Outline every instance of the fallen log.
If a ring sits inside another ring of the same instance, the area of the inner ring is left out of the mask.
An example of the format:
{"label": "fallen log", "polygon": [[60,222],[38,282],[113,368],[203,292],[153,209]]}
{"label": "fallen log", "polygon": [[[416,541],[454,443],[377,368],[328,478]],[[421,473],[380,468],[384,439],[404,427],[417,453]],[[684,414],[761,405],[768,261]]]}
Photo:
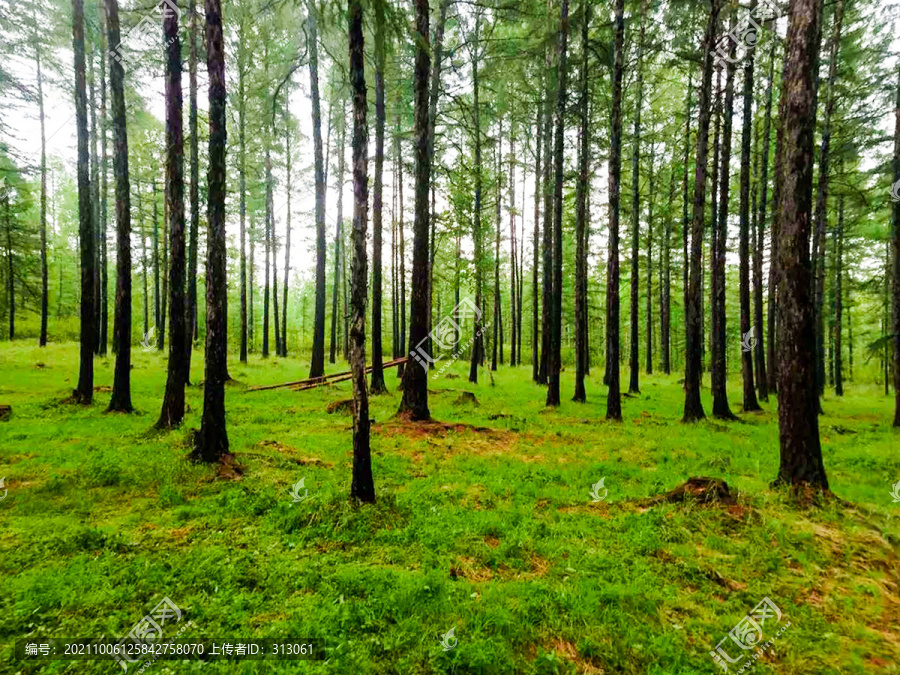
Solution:
{"label": "fallen log", "polygon": [[[352,371],[342,371],[344,372],[335,373],[313,378],[273,385],[257,386],[248,388],[246,391],[251,392],[271,390],[281,388],[290,388],[296,391],[302,391],[324,385],[345,381],[352,377]],[[407,361],[409,357],[402,357],[397,359],[383,363],[382,368],[387,369],[401,365]],[[367,366],[366,373],[372,372],[372,366]]]}

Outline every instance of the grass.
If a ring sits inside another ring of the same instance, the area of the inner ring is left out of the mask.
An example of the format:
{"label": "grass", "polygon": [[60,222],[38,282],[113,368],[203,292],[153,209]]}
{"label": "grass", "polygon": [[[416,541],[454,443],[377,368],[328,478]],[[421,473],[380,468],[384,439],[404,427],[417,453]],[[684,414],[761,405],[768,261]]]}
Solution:
{"label": "grass", "polygon": [[[799,509],[785,492],[768,487],[778,468],[778,440],[774,401],[736,423],[680,423],[683,395],[675,377],[642,376],[642,395],[623,399],[624,423],[604,423],[606,393],[595,370],[588,381],[588,404],[570,403],[573,372],[562,373],[563,406],[545,410],[543,389],[530,382],[530,366],[503,368],[474,387],[465,381],[466,363],[431,381],[431,414],[449,425],[422,429],[393,419],[399,400],[395,370],[386,375],[391,394],[373,399],[373,462],[378,500],[372,507],[350,505],[351,418],[325,412],[328,403],[350,397],[350,383],[298,393],[285,390],[249,393],[245,386],[301,379],[309,367],[304,359],[232,360],[227,402],[230,446],[247,471],[239,480],[218,478],[215,469],[186,462],[189,430],[199,426],[203,389],[189,387],[186,426],[172,433],[153,433],[165,382],[165,359],[136,349],[132,394],[138,415],[104,414],[109,391],[98,391],[92,407],[61,405],[77,378],[77,345],[53,345],[42,350],[19,341],[0,345],[0,403],[12,404],[13,416],[0,424],[0,471],[9,493],[0,504],[0,673],[116,673],[119,667],[104,661],[55,661],[42,665],[11,660],[13,640],[46,636],[123,636],[166,595],[194,622],[183,637],[312,638],[325,649],[324,661],[156,662],[150,672],[271,673],[719,673],[708,652],[765,596],[775,602],[792,625],[754,665],[758,673],[900,673],[900,528],[889,488],[900,479],[900,456],[891,427],[892,403],[873,386],[851,385],[845,398],[826,397],[821,422],[825,461],[833,491],[852,505]],[[688,503],[639,508],[634,501],[669,490],[694,475],[720,477],[739,493],[738,506],[706,507]],[[97,387],[111,386],[113,358],[95,361]],[[590,486],[604,476],[607,498],[592,504]],[[303,477],[308,499],[293,504],[289,490]],[[454,627],[459,645],[443,652],[439,638]],[[739,408],[739,376],[731,375],[731,406]],[[456,402],[462,390],[474,392],[480,404]],[[202,380],[202,366],[195,357],[193,381]]]}

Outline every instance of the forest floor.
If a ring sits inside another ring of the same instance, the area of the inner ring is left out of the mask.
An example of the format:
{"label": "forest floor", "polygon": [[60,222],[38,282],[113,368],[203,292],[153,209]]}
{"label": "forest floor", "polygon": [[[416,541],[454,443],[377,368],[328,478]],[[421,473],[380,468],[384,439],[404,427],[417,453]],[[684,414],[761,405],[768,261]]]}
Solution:
{"label": "forest floor", "polygon": [[[579,673],[676,674],[721,672],[709,652],[766,597],[781,610],[763,625],[764,641],[777,637],[751,668],[760,673],[900,673],[900,504],[892,503],[891,485],[900,480],[900,451],[890,425],[893,403],[873,386],[851,386],[843,400],[827,396],[821,421],[825,463],[833,491],[843,501],[799,508],[785,491],[770,489],[779,462],[774,400],[737,423],[710,421],[688,426],[680,422],[683,397],[678,377],[642,376],[642,395],[623,399],[624,423],[607,424],[600,370],[590,374],[587,404],[570,403],[574,372],[563,372],[563,406],[545,410],[545,390],[530,382],[530,365],[501,369],[474,387],[466,382],[467,364],[459,363],[430,382],[432,415],[445,425],[417,426],[397,421],[397,371],[385,374],[391,393],[372,400],[372,445],[377,504],[358,508],[348,503],[352,446],[349,414],[325,412],[327,404],[350,397],[350,382],[309,391],[246,392],[247,386],[302,379],[308,371],[306,359],[231,360],[227,403],[230,444],[243,475],[187,463],[188,431],[199,426],[203,389],[189,387],[186,427],[170,433],[153,433],[165,384],[165,359],[136,347],[132,384],[137,415],[106,415],[114,358],[96,360],[96,403],[87,409],[61,403],[77,379],[77,344],[39,348],[21,342],[0,344],[0,404],[13,405],[10,420],[0,422],[0,472],[9,494],[0,502],[0,673],[119,673],[117,664],[101,661],[11,662],[13,640],[44,637],[122,637],[165,596],[182,610],[183,638],[312,638],[324,650],[325,661],[158,662],[149,667],[156,673]],[[646,507],[639,500],[671,490],[693,476],[723,478],[737,495],[737,504],[667,503]],[[736,672],[753,659],[728,638],[721,646],[733,658],[746,654],[729,672]],[[739,412],[739,377],[730,376],[732,408]],[[307,497],[296,504],[289,490],[302,478]],[[457,644],[444,651],[440,638],[453,627]],[[461,402],[459,391],[473,391],[479,403]],[[203,378],[198,354],[192,371],[195,384]]]}

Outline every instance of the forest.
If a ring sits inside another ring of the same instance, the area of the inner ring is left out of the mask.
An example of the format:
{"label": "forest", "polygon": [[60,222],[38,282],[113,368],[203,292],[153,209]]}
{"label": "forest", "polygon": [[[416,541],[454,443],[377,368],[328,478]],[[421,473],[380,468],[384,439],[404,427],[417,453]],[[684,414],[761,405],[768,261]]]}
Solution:
{"label": "forest", "polygon": [[0,464],[0,673],[124,672],[601,674],[788,673],[900,673],[900,19],[898,0],[606,0],[0,0]]}

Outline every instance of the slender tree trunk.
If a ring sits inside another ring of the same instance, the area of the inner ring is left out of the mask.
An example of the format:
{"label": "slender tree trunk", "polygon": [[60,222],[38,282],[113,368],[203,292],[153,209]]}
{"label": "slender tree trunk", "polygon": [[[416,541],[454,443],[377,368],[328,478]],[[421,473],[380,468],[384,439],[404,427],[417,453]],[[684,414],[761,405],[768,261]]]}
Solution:
{"label": "slender tree trunk", "polygon": [[100,249],[99,253],[100,267],[100,333],[99,337],[100,347],[100,355],[105,357],[107,353],[109,316],[108,287],[108,257],[107,224],[108,174],[107,135],[108,124],[107,115],[106,66],[107,42],[104,7],[102,0],[98,4],[99,8],[101,33],[100,42],[101,61],[100,66],[100,122],[101,144],[100,174],[101,178],[100,191],[100,221],[99,225],[100,233]]}
{"label": "slender tree trunk", "polygon": [[641,132],[641,110],[643,103],[643,62],[648,0],[643,0],[641,13],[640,34],[638,41],[637,72],[637,96],[633,129],[632,176],[632,197],[631,230],[632,240],[630,282],[631,289],[630,308],[630,371],[629,394],[640,394],[639,377],[639,301],[640,297],[639,282],[639,232],[640,210],[640,154]]}
{"label": "slender tree trunk", "polygon": [[237,65],[238,71],[238,131],[239,171],[240,267],[240,351],[239,359],[241,363],[247,363],[248,343],[247,306],[246,243],[246,110],[245,71],[246,66],[245,39],[245,29],[243,19],[239,26],[239,37]]}
{"label": "slender tree trunk", "polygon": [[495,227],[494,280],[493,304],[494,308],[493,317],[493,336],[491,370],[496,372],[498,360],[498,345],[500,352],[500,364],[504,363],[502,349],[503,345],[502,316],[500,285],[500,241],[502,202],[501,189],[502,161],[501,157],[502,139],[502,119],[501,117],[498,136],[495,146],[495,204],[496,208]]}
{"label": "slender tree trunk", "polygon": [[164,328],[161,316],[160,277],[159,229],[158,204],[158,193],[155,172],[151,180],[152,216],[153,220],[152,243],[153,294],[154,314],[154,326],[157,333],[157,349],[162,351],[162,339],[161,334]]}
{"label": "slender tree trunk", "polygon": [[92,404],[93,396],[93,355],[96,337],[94,298],[95,237],[90,189],[89,166],[87,102],[85,75],[84,17],[83,0],[73,0],[73,38],[77,140],[77,167],[81,272],[81,307],[80,364],[78,384],[73,393],[73,400],[84,405]]}
{"label": "slender tree trunk", "polygon": [[616,0],[615,7],[614,59],[612,89],[612,102],[608,180],[609,218],[609,251],[607,273],[607,360],[608,390],[606,419],[620,421],[622,417],[621,405],[619,356],[620,350],[620,304],[619,289],[620,285],[619,242],[621,158],[622,132],[622,91],[624,52],[624,0]]}
{"label": "slender tree trunk", "polygon": [[510,277],[510,309],[511,341],[510,366],[516,366],[517,362],[518,327],[517,322],[517,288],[519,271],[517,265],[516,219],[515,212],[516,208],[515,197],[515,138],[511,122],[510,135],[509,181],[509,205],[510,229],[510,264],[511,268]]}
{"label": "slender tree trunk", "polygon": [[281,356],[287,358],[287,313],[290,265],[291,231],[291,203],[292,181],[292,164],[290,139],[291,135],[289,104],[289,97],[286,97],[284,114],[285,120],[286,184],[286,208],[285,259],[282,296],[283,300],[281,309],[282,313],[281,344]]}
{"label": "slender tree trunk", "polygon": [[255,258],[255,248],[256,232],[255,221],[252,212],[250,218],[249,233],[250,253],[249,268],[248,311],[249,315],[248,320],[248,348],[251,352],[254,347],[254,302],[255,266],[254,262]]}
{"label": "slender tree trunk", "polygon": [[710,118],[710,96],[712,80],[713,60],[712,53],[722,0],[713,0],[704,38],[703,54],[704,64],[698,109],[699,113],[691,234],[691,252],[689,285],[687,297],[685,401],[683,421],[692,422],[705,417],[700,395],[700,380],[702,355],[701,298],[701,265],[708,154],[708,142]]}
{"label": "slender tree trunk", "polygon": [[647,293],[646,312],[647,316],[646,335],[646,373],[649,375],[653,373],[653,292],[652,286],[653,278],[653,239],[654,235],[653,226],[654,169],[655,155],[655,144],[651,142],[651,149],[648,182],[648,221],[647,244]]}
{"label": "slender tree trunk", "polygon": [[385,29],[384,0],[375,0],[373,4],[375,19],[374,47],[375,53],[375,154],[374,191],[372,217],[373,226],[372,315],[372,370],[370,384],[370,391],[372,395],[387,393],[383,370],[382,325],[382,228],[384,147],[386,114],[385,109],[385,84],[384,80],[385,62]]}
{"label": "slender tree trunk", "polygon": [[[124,90],[124,73],[120,59],[110,57],[110,92],[113,138],[113,167],[115,178],[115,191],[117,234],[116,277],[116,299],[114,313],[114,350],[116,354],[112,394],[108,410],[118,412],[132,412],[130,387],[132,318],[131,239],[131,218],[126,117]],[[108,45],[120,45],[120,32],[117,0],[105,0]]]}
{"label": "slender tree trunk", "polygon": [[766,340],[773,327],[770,321],[767,331],[763,322],[763,300],[762,273],[768,193],[768,176],[769,154],[771,142],[771,117],[773,93],[775,53],[776,40],[771,40],[772,44],[769,54],[769,65],[766,89],[766,98],[761,158],[760,163],[759,198],[757,224],[757,233],[758,243],[755,251],[754,266],[755,321],[757,342],[755,355],[756,359],[757,387],[761,401],[768,401],[769,379],[766,364]]}
{"label": "slender tree trunk", "polygon": [[576,402],[586,402],[586,393],[584,383],[587,360],[585,335],[587,328],[583,325],[586,318],[585,276],[586,270],[586,232],[587,202],[589,186],[589,160],[588,77],[588,34],[590,19],[590,9],[587,2],[582,2],[583,16],[581,37],[582,41],[581,98],[579,109],[580,120],[579,139],[579,177],[576,189],[576,200],[575,311],[575,361],[576,371],[574,396],[572,400]]}
{"label": "slender tree trunk", "polygon": [[264,276],[263,293],[264,297],[263,306],[263,325],[262,358],[269,358],[269,325],[270,275],[270,264],[272,248],[270,223],[272,206],[271,193],[271,183],[269,179],[271,172],[271,158],[267,149],[265,156],[265,180],[266,184],[265,201],[265,211],[263,232],[264,240]]}
{"label": "slender tree trunk", "polygon": [[567,49],[569,22],[568,9],[568,0],[562,0],[561,4],[558,43],[559,54],[557,64],[558,91],[555,121],[554,162],[553,257],[553,284],[550,338],[550,357],[548,365],[548,388],[546,400],[546,406],[558,406],[560,401],[561,342],[562,322],[562,227],[564,164],[564,151],[565,115],[567,95]]}
{"label": "slender tree trunk", "polygon": [[364,55],[363,12],[360,0],[350,0],[348,21],[349,25],[350,78],[353,103],[353,127],[352,148],[354,207],[352,238],[351,282],[352,286],[351,360],[353,395],[353,464],[351,490],[351,499],[371,503],[376,499],[371,465],[369,408],[366,381],[365,335],[367,286],[366,236],[368,199],[367,172],[367,145],[368,141],[366,87],[364,76]]}
{"label": "slender tree trunk", "polygon": [[842,279],[844,214],[844,199],[842,194],[838,199],[838,222],[835,237],[835,248],[834,309],[835,316],[834,323],[834,383],[836,396],[843,396],[842,347],[843,301],[842,295],[843,289]]}
{"label": "slender tree trunk", "polygon": [[[540,384],[548,384],[549,374],[549,358],[551,347],[551,327],[553,268],[552,246],[553,242],[553,192],[550,181],[552,164],[550,155],[553,136],[552,113],[556,93],[553,88],[554,81],[552,77],[548,79],[545,103],[543,187],[544,193],[543,271],[542,308],[542,323],[541,327],[542,341],[540,379]],[[552,55],[548,48],[547,53],[547,71],[553,74]]]}
{"label": "slender tree trunk", "polygon": [[[692,79],[693,71],[691,63],[689,67],[685,121],[685,138],[682,189],[683,202],[682,207],[682,242],[683,250],[682,255],[683,307],[685,331],[687,336],[688,317],[689,273],[689,253],[688,249],[689,239],[688,233],[691,226],[689,211],[690,198],[689,191],[690,129],[690,124],[692,109],[693,84]],[[685,378],[687,378],[688,359],[686,356],[684,365],[685,369]]]}
{"label": "slender tree trunk", "polygon": [[671,374],[670,342],[671,318],[671,243],[676,183],[675,178],[675,157],[673,156],[670,168],[670,185],[661,254],[662,258],[660,285],[661,292],[660,297],[661,302],[660,313],[660,337],[661,367],[665,375]]}
{"label": "slender tree trunk", "polygon": [[483,272],[482,257],[483,253],[482,238],[482,157],[479,94],[478,52],[481,10],[476,8],[475,17],[474,44],[470,49],[472,64],[473,106],[474,126],[475,184],[473,230],[475,273],[475,297],[476,315],[473,322],[473,342],[468,382],[477,383],[479,367],[484,348],[482,323],[483,309]]}
{"label": "slender tree trunk", "polygon": [[90,110],[90,180],[94,245],[94,263],[93,267],[94,279],[93,287],[94,297],[93,309],[94,313],[94,354],[100,354],[101,294],[100,198],[99,161],[97,147],[97,114],[96,91],[95,56],[98,50],[95,44],[93,25],[88,24],[88,31],[91,48],[89,57],[90,75],[90,98],[89,102]]}
{"label": "slender tree trunk", "polygon": [[[396,131],[397,129],[396,144],[397,148],[399,213],[398,222],[399,245],[398,250],[398,282],[400,293],[400,297],[398,309],[399,313],[399,350],[405,350],[407,345],[406,334],[406,320],[407,314],[406,291],[405,242],[404,237],[405,221],[404,198],[404,165],[401,148],[400,129],[400,113],[398,109]],[[398,373],[401,378],[403,373]]]}
{"label": "slender tree trunk", "polygon": [[541,190],[540,190],[542,171],[541,163],[542,159],[542,149],[544,128],[543,124],[542,101],[537,102],[537,112],[535,154],[536,158],[534,179],[535,183],[533,247],[532,269],[532,378],[534,382],[541,384],[539,351],[540,341],[539,291],[540,212]]}
{"label": "slender tree trunk", "polygon": [[195,0],[188,0],[190,9],[189,89],[190,181],[189,199],[191,216],[189,238],[188,268],[187,277],[188,281],[186,315],[187,319],[185,333],[186,355],[185,372],[186,384],[190,384],[190,369],[194,339],[198,339],[197,282],[199,234],[199,153],[197,89],[197,38],[198,26]]}
{"label": "slender tree trunk", "polygon": [[829,488],[822,457],[818,424],[818,397],[815,389],[816,379],[814,314],[811,299],[811,271],[809,251],[814,153],[813,146],[815,122],[813,85],[817,27],[820,8],[817,0],[790,0],[790,20],[787,35],[783,97],[784,107],[783,190],[780,210],[778,311],[781,335],[778,345],[780,361],[779,386],[780,467],[776,483],[790,483],[795,489],[804,484],[823,491]]}
{"label": "slender tree trunk", "polygon": [[[167,306],[169,275],[169,251],[167,243],[169,238],[168,213],[168,205],[164,206],[163,221],[162,256],[162,287],[160,317],[160,322],[157,327],[158,350],[162,351],[164,347],[167,322]],[[156,205],[156,199],[153,204]]]}
{"label": "slender tree trunk", "polygon": [[35,58],[37,73],[37,93],[39,113],[41,144],[40,228],[41,256],[41,324],[39,342],[39,346],[44,347],[47,343],[48,305],[49,296],[48,281],[47,232],[47,171],[45,125],[40,39],[35,35]]}
{"label": "slender tree trunk", "polygon": [[[185,255],[184,174],[183,128],[182,113],[183,104],[181,79],[182,69],[178,19],[178,13],[170,12],[164,16],[163,25],[167,48],[166,73],[166,211],[169,222],[171,261],[168,284],[170,293],[169,346],[168,371],[166,387],[158,428],[171,428],[181,424],[185,411],[186,356],[185,345],[185,300],[184,295]],[[242,213],[242,247],[243,249],[243,217]]]}
{"label": "slender tree trunk", "polygon": [[12,229],[12,223],[10,211],[10,206],[9,191],[3,185],[3,211],[5,216],[6,236],[7,281],[8,325],[9,330],[8,334],[10,342],[15,339],[15,289],[14,285],[15,273],[13,254],[13,248],[11,235]]}
{"label": "slender tree trunk", "polygon": [[339,303],[339,293],[341,274],[341,251],[343,236],[342,228],[343,212],[343,195],[346,149],[345,145],[346,137],[346,110],[342,101],[341,110],[340,143],[339,141],[340,155],[338,161],[338,177],[337,184],[338,188],[337,215],[335,234],[335,258],[332,294],[332,308],[329,362],[335,364],[338,345]]}
{"label": "slender tree trunk", "polygon": [[[900,200],[894,200],[892,204],[891,225],[892,266],[893,343],[895,406],[894,427],[900,427]],[[894,186],[900,182],[900,68],[898,68],[898,81],[896,94],[894,144],[892,163]],[[850,376],[851,382],[853,377],[853,355],[852,324],[850,320],[850,309],[848,305],[848,323],[850,327],[849,342],[849,358]]]}
{"label": "slender tree trunk", "polygon": [[200,431],[195,435],[193,455],[195,459],[206,462],[221,461],[228,452],[229,445],[226,427],[225,404],[225,383],[227,379],[227,326],[226,317],[227,295],[225,211],[226,177],[226,102],[224,41],[220,0],[205,0],[207,62],[209,81],[209,136],[207,270],[206,371],[204,389],[204,404]]}
{"label": "slender tree trunk", "polygon": [[[415,203],[411,305],[408,353],[412,354],[416,347],[425,344],[428,330],[429,264],[429,189],[431,184],[429,146],[429,96],[428,83],[431,66],[430,61],[429,6],[427,0],[416,0],[416,50],[414,80],[415,94],[414,118],[415,122]],[[427,383],[428,375],[427,363],[410,364],[404,371],[402,382],[403,397],[398,411],[413,420],[430,420]],[[364,108],[366,104],[364,96],[359,105]],[[361,240],[360,246],[365,252],[365,241]],[[360,55],[360,70],[362,70],[362,55]]]}
{"label": "slender tree trunk", "polygon": [[[752,139],[754,65],[755,49],[750,47],[744,58],[743,113],[741,147],[739,235],[739,284],[741,336],[748,336],[752,329],[750,287],[750,256],[749,243],[750,211],[750,170]],[[754,382],[753,357],[752,349],[742,347],[741,354],[743,393],[743,408],[744,412],[761,410],[756,397],[756,390]]]}
{"label": "slender tree trunk", "polygon": [[814,301],[816,340],[816,364],[817,388],[820,396],[824,394],[825,382],[824,337],[824,317],[823,306],[825,271],[825,254],[827,230],[827,215],[830,163],[831,122],[835,103],[835,84],[839,56],[844,4],[842,0],[836,0],[831,41],[825,111],[822,132],[822,141],[819,160],[818,191],[815,209],[815,230],[812,257],[814,280]]}
{"label": "slender tree trunk", "polygon": [[[321,116],[318,71],[318,50],[317,27],[314,2],[309,2],[308,7],[308,29],[310,93],[311,98],[314,150],[315,193],[316,251],[316,293],[314,330],[309,378],[318,377],[324,374],[326,278],[326,225],[325,220],[326,192],[321,129]],[[376,187],[376,210],[378,206],[379,197]],[[376,271],[379,266],[376,258]],[[376,220],[376,237],[378,232]]]}

